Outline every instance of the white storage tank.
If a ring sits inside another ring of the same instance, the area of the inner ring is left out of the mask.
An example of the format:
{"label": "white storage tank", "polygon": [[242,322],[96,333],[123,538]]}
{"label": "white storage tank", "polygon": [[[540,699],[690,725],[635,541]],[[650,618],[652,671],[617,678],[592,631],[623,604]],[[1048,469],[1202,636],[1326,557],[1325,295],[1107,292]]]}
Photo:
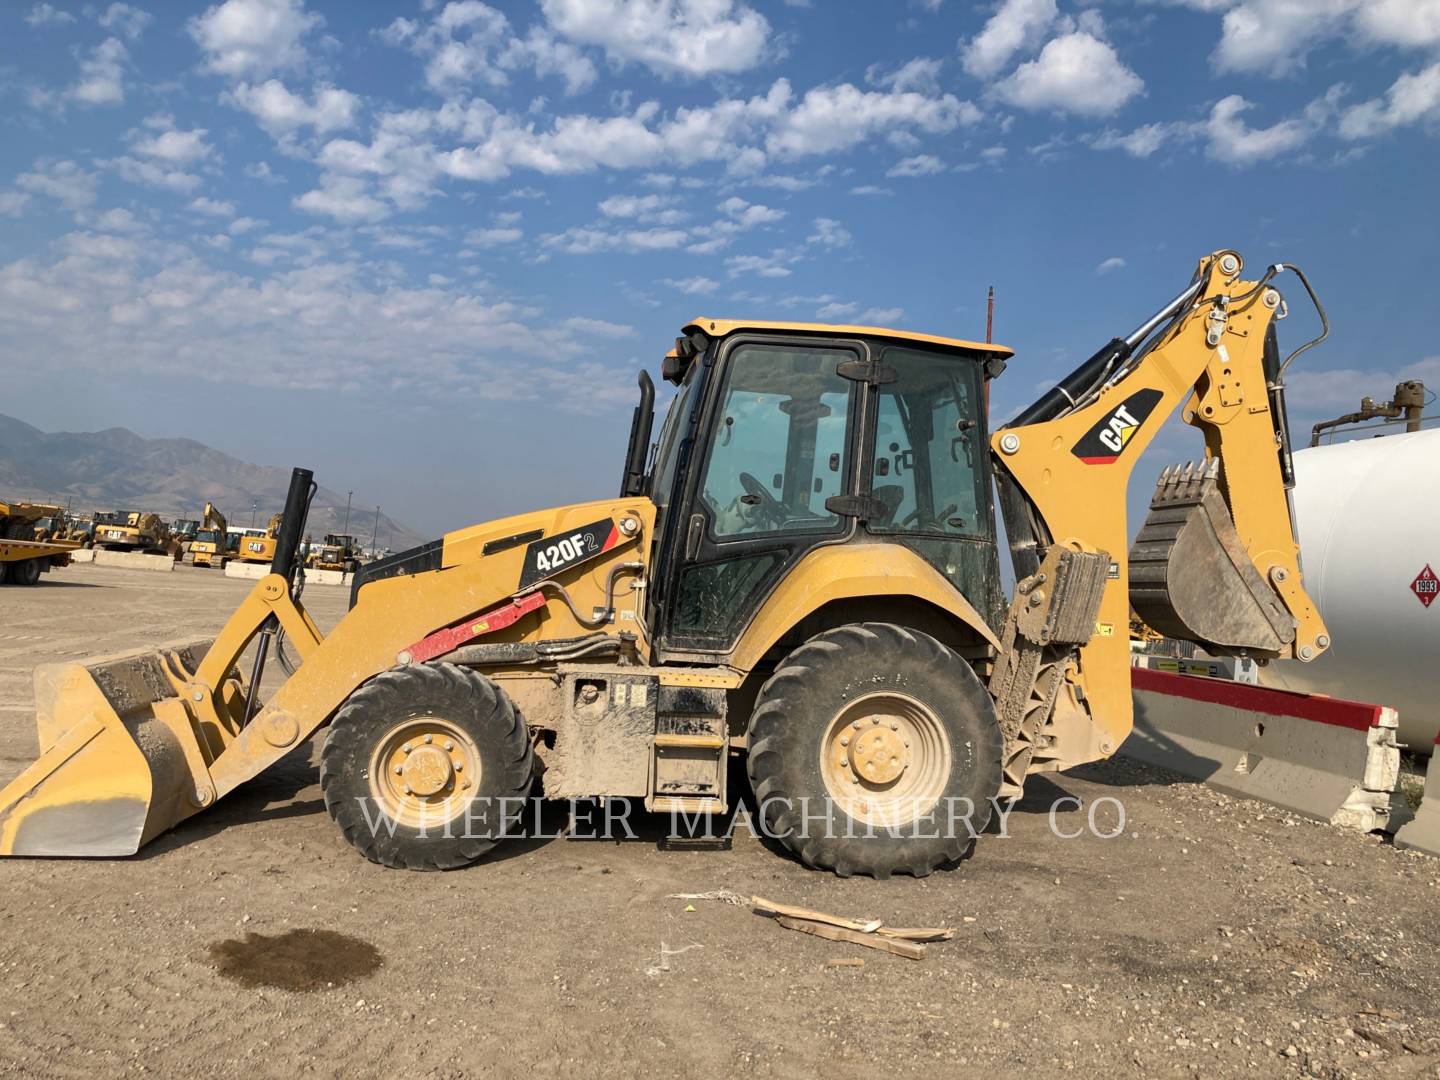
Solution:
{"label": "white storage tank", "polygon": [[1312,664],[1278,660],[1259,670],[1261,684],[1391,706],[1399,712],[1399,739],[1418,753],[1429,754],[1440,726],[1440,600],[1434,578],[1440,575],[1440,428],[1303,449],[1295,452],[1295,508],[1305,584],[1325,620],[1334,645]]}

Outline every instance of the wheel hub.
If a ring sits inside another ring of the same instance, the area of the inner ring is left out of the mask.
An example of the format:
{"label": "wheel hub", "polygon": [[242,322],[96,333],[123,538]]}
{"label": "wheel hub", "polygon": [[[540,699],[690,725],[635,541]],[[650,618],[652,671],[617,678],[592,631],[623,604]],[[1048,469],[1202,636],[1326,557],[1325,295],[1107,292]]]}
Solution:
{"label": "wheel hub", "polygon": [[372,757],[370,791],[387,815],[407,825],[423,827],[443,819],[477,791],[483,769],[478,748],[460,726],[439,717],[416,717],[395,726],[381,738]]}
{"label": "wheel hub", "polygon": [[891,783],[901,775],[909,763],[909,752],[895,729],[873,716],[868,727],[862,725],[850,742],[846,759],[852,774],[864,782],[880,785]]}
{"label": "wheel hub", "polygon": [[405,782],[414,793],[423,797],[434,795],[446,787],[455,774],[450,757],[438,747],[430,745],[420,747],[408,755],[402,769],[402,775]]}

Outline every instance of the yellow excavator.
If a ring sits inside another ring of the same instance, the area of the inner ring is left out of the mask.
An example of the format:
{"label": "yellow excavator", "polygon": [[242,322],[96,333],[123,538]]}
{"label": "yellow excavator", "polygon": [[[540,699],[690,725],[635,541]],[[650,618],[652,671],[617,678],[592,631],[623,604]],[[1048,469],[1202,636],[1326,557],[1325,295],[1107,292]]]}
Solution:
{"label": "yellow excavator", "polygon": [[[1189,285],[1131,334],[1112,340],[1010,423],[988,432],[988,387],[1012,352],[1002,346],[874,327],[698,319],[686,326],[660,371],[678,390],[651,454],[654,384],[642,373],[619,496],[477,524],[359,569],[346,616],[324,637],[299,602],[298,548],[315,485],[308,470],[294,470],[270,568],[214,640],[40,668],[35,676],[41,758],[0,793],[0,853],[23,855],[125,855],[219,800],[327,725],[319,770],[325,804],[346,841],[386,866],[431,869],[463,867],[512,834],[526,797],[631,799],[694,822],[727,813],[738,795],[726,787],[731,755],[744,755],[758,823],[810,865],[841,873],[925,875],[965,854],[999,800],[1018,797],[1028,777],[1113,755],[1132,728],[1129,609],[1157,630],[1221,654],[1313,660],[1330,642],[1302,583],[1287,489],[1292,480],[1284,402],[1285,369],[1312,341],[1282,361],[1274,322],[1288,311],[1275,282],[1287,265],[1242,281],[1240,256],[1227,250],[1204,257]],[[1165,472],[1133,549],[1125,526],[1126,485],[1136,461],[1176,406],[1205,439],[1204,461]],[[285,682],[264,702],[255,689],[282,633],[291,650]],[[1002,595],[993,480],[1019,582],[1008,604]]]}
{"label": "yellow excavator", "polygon": [[198,530],[189,546],[189,560],[192,566],[223,568],[227,559],[228,521],[211,502],[206,502]]}

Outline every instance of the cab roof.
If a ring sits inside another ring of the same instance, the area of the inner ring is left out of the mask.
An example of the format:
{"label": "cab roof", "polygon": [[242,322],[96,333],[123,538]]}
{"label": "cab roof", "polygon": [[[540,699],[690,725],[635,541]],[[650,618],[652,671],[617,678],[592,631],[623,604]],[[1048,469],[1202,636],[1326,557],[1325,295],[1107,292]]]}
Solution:
{"label": "cab roof", "polygon": [[709,337],[719,338],[741,330],[826,334],[838,336],[856,336],[879,337],[1000,357],[1014,356],[1014,350],[1006,346],[895,329],[862,325],[772,321],[729,320],[700,317],[693,320],[684,327],[684,333],[699,331]]}

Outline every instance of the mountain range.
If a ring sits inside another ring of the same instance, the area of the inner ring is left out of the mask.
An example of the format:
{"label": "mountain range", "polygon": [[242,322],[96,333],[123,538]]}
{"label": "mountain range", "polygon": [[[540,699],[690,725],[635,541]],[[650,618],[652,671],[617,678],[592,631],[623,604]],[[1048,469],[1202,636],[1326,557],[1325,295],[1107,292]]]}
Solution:
{"label": "mountain range", "polygon": [[[95,432],[44,432],[18,419],[0,414],[0,499],[66,504],[80,516],[99,510],[137,510],[157,513],[167,519],[200,517],[207,500],[217,506],[233,525],[265,524],[271,515],[282,509],[290,478],[289,470],[247,463],[188,438],[146,438],[121,427]],[[368,546],[373,533],[379,545],[398,551],[424,542],[430,538],[380,513],[377,531],[374,509],[352,505],[348,530]],[[325,533],[344,531],[346,495],[321,486],[313,501],[307,529],[317,542]]]}

